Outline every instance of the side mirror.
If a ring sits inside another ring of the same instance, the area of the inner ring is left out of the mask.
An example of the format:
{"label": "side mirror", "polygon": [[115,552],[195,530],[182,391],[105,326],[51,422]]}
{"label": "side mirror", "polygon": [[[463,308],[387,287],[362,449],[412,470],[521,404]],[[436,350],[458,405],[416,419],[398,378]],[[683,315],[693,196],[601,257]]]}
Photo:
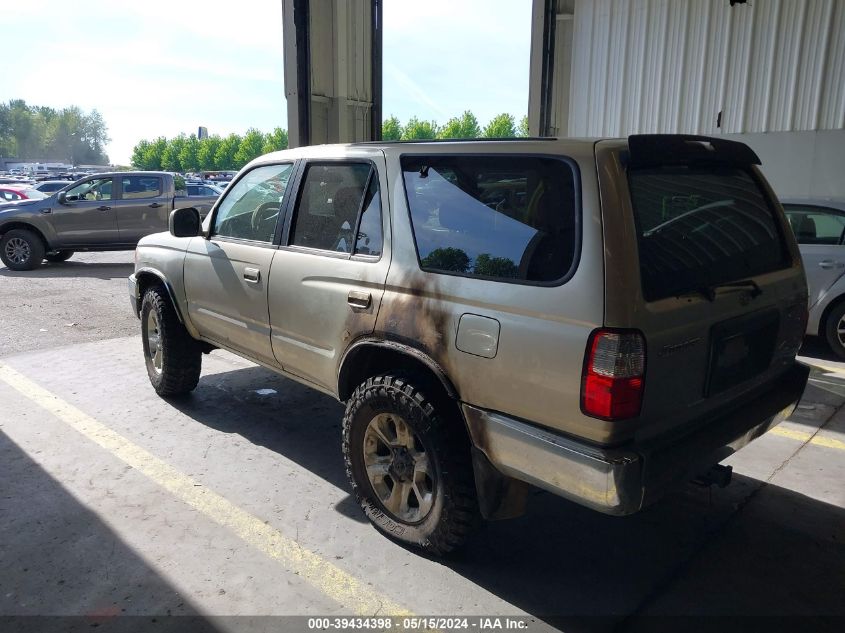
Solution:
{"label": "side mirror", "polygon": [[194,237],[200,234],[201,228],[200,216],[198,210],[192,207],[186,207],[174,210],[170,214],[168,223],[169,231],[174,237]]}
{"label": "side mirror", "polygon": [[67,202],[66,193],[63,191],[59,191],[57,195],[57,202],[64,205]]}

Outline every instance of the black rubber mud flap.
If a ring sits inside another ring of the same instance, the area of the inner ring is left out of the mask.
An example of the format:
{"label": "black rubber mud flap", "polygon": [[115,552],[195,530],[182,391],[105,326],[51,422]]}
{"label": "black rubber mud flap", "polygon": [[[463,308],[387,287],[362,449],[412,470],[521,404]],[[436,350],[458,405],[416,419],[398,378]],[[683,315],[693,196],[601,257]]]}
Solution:
{"label": "black rubber mud flap", "polygon": [[529,484],[506,476],[497,470],[481,450],[472,446],[472,460],[480,511],[485,520],[501,520],[515,518],[523,515],[526,509]]}

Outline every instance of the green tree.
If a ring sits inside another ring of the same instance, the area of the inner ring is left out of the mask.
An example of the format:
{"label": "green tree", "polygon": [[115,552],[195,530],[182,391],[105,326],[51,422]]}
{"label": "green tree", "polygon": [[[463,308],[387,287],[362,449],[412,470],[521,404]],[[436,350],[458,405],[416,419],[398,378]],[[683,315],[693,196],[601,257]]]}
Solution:
{"label": "green tree", "polygon": [[133,148],[131,159],[131,164],[138,169],[143,170],[155,169],[146,165],[146,156],[150,149],[151,142],[145,140],[141,140]]}
{"label": "green tree", "polygon": [[218,169],[230,170],[235,168],[236,163],[235,158],[241,143],[241,136],[233,133],[223,139],[220,144],[215,155],[215,162]]}
{"label": "green tree", "polygon": [[157,137],[154,141],[150,142],[142,157],[142,163],[137,167],[149,170],[161,170],[164,153],[167,148],[167,140],[163,137]]}
{"label": "green tree", "polygon": [[109,162],[104,150],[108,140],[107,129],[101,115],[96,110],[86,113],[76,106],[71,106],[58,110],[43,106],[28,106],[24,100],[15,99],[0,105],[0,155],[13,156],[23,159],[43,159],[64,160],[79,163],[100,163]]}
{"label": "green tree", "polygon": [[508,258],[502,257],[494,257],[486,253],[481,253],[476,259],[474,263],[473,272],[476,275],[501,278],[515,278],[518,274],[518,268],[514,262]]}
{"label": "green tree", "polygon": [[412,117],[405,126],[402,136],[402,140],[427,139],[432,139],[436,138],[437,132],[437,125],[435,121],[424,121],[420,120],[416,117]]}
{"label": "green tree", "polygon": [[468,272],[470,265],[470,258],[463,250],[452,247],[440,248],[434,250],[421,260],[421,265],[426,268],[464,273]]}
{"label": "green tree", "polygon": [[77,162],[99,164],[108,162],[108,158],[105,152],[105,146],[110,140],[107,134],[107,128],[101,114],[94,108],[88,115],[74,107],[74,111],[70,117],[70,121],[78,120],[80,127],[76,139],[77,145],[74,149],[74,156],[81,157]]}
{"label": "green tree", "polygon": [[22,159],[37,158],[43,151],[43,143],[40,137],[43,132],[40,128],[41,127],[38,115],[34,111],[34,109],[27,106],[25,100],[10,100],[8,104],[9,112],[9,120],[12,132],[12,150],[17,157]]}
{"label": "green tree", "polygon": [[183,170],[180,158],[181,151],[187,140],[183,133],[178,136],[168,140],[164,151],[161,160],[162,169],[166,171],[179,172]]}
{"label": "green tree", "polygon": [[235,162],[235,167],[239,169],[255,158],[261,155],[265,140],[264,134],[254,128],[250,128],[242,138],[234,158]]}
{"label": "green tree", "polygon": [[446,124],[440,129],[437,136],[444,139],[455,138],[477,138],[481,136],[481,129],[477,119],[471,111],[467,110],[459,117],[454,117],[448,120]]}
{"label": "green tree", "polygon": [[211,135],[199,141],[199,146],[197,154],[200,169],[210,171],[220,169],[216,162],[216,154],[223,140],[217,135]]}
{"label": "green tree", "polygon": [[276,127],[272,132],[265,135],[263,146],[261,152],[264,154],[276,151],[287,149],[289,144],[288,134],[286,130]]}
{"label": "green tree", "polygon": [[393,116],[382,122],[382,140],[389,141],[401,140],[403,130],[399,119],[395,116]]}
{"label": "green tree", "polygon": [[508,138],[516,136],[515,122],[513,116],[506,113],[502,113],[493,118],[484,129],[483,136],[487,138]]}
{"label": "green tree", "polygon": [[525,114],[520,121],[517,130],[517,136],[525,137],[529,136],[529,131],[528,118]]}
{"label": "green tree", "polygon": [[198,153],[199,149],[199,141],[196,135],[192,134],[185,140],[179,153],[179,160],[182,171],[196,171],[200,170]]}
{"label": "green tree", "polygon": [[13,141],[12,134],[14,129],[11,123],[11,109],[5,104],[0,104],[0,156],[14,156],[12,148]]}

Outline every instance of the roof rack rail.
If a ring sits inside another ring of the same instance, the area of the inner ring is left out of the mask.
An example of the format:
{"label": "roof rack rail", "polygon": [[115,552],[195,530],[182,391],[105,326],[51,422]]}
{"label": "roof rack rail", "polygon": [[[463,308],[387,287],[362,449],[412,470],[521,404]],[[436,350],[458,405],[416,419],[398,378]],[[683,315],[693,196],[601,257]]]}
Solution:
{"label": "roof rack rail", "polygon": [[362,141],[350,143],[353,145],[398,145],[428,143],[462,143],[489,142],[506,141],[510,142],[525,141],[556,141],[558,137],[502,137],[488,138],[464,138],[432,139],[391,140],[387,141]]}

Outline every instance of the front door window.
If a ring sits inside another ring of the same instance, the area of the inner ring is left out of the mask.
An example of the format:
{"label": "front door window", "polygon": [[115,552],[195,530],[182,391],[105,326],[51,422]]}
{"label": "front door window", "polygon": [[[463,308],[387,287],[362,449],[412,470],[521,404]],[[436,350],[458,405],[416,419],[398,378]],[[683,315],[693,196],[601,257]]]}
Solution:
{"label": "front door window", "polygon": [[212,235],[264,242],[272,242],[285,191],[292,171],[292,163],[258,167],[246,174],[226,192],[225,197],[221,202],[215,217]]}
{"label": "front door window", "polygon": [[66,200],[71,201],[80,201],[111,200],[112,196],[112,178],[95,178],[97,179],[88,180],[81,183],[70,189],[66,193]]}

